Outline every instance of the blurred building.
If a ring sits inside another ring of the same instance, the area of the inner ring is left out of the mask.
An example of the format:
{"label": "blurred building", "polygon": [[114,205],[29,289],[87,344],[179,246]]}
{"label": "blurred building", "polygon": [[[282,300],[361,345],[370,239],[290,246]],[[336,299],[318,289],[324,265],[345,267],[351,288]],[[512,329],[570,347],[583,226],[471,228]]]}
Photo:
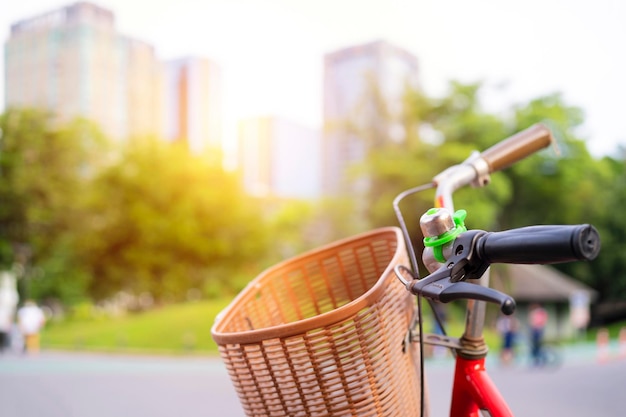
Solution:
{"label": "blurred building", "polygon": [[108,10],[89,3],[81,2],[12,24],[9,38],[5,45],[6,107],[36,107],[50,109],[62,120],[82,116],[97,122],[105,133],[116,139],[158,133],[158,105],[160,98],[160,68],[152,45],[119,34],[115,28],[114,14]]}
{"label": "blurred building", "polygon": [[164,135],[167,140],[185,142],[192,151],[199,152],[221,147],[222,133],[222,122],[221,71],[219,65],[207,59],[195,57],[164,62],[164,112],[163,123]]}
{"label": "blurred building", "polygon": [[221,81],[220,68],[214,63],[204,58],[191,58],[162,62],[157,58],[153,46],[121,34],[116,30],[114,12],[87,2],[80,2],[12,24],[9,38],[5,45],[5,107],[35,107],[52,110],[62,122],[81,116],[96,122],[109,137],[120,141],[139,136],[157,136],[172,141],[183,141],[194,153],[221,146]]}
{"label": "blurred building", "polygon": [[318,131],[283,118],[266,116],[251,118],[240,121],[238,131],[238,163],[246,192],[261,197],[293,198],[310,199],[319,197],[321,181],[320,145],[320,135]]}
{"label": "blurred building", "polygon": [[322,190],[325,195],[335,195],[346,193],[365,192],[368,184],[367,178],[357,176],[350,168],[364,160],[371,148],[381,141],[403,139],[403,129],[400,122],[403,108],[403,98],[408,86],[415,88],[419,87],[417,58],[405,50],[384,41],[377,41],[370,43],[350,47],[326,54],[324,60],[324,96],[323,109],[324,125],[323,148],[323,169]]}

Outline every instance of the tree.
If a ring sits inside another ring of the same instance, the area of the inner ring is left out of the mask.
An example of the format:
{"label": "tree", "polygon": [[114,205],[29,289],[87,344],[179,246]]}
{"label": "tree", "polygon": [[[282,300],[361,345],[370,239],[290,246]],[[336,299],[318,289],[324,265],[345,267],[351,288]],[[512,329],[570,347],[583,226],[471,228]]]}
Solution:
{"label": "tree", "polygon": [[130,145],[124,150],[119,160],[95,178],[90,195],[90,208],[94,216],[81,244],[81,254],[85,259],[94,278],[89,289],[95,299],[106,298],[121,290],[136,295],[147,293],[159,302],[185,299],[189,289],[201,290],[206,286],[234,287],[231,281],[238,271],[263,262],[267,236],[262,217],[251,200],[244,195],[237,177],[197,156],[191,155],[185,148],[154,140]]}
{"label": "tree", "polygon": [[[481,110],[477,96],[480,85],[464,85],[453,81],[449,95],[440,99],[431,98],[418,90],[409,90],[406,96],[404,113],[402,118],[403,140],[378,140],[378,147],[370,153],[363,169],[368,171],[371,178],[368,201],[373,225],[395,224],[396,220],[391,208],[391,202],[396,195],[406,189],[432,182],[433,177],[447,167],[461,162],[477,149],[482,149],[504,137],[505,123],[496,117]],[[510,193],[505,179],[486,188],[472,191],[463,190],[456,196],[457,208],[467,209],[469,213],[468,221],[474,228],[493,228],[496,222],[498,206],[507,200]],[[415,226],[421,214],[433,205],[433,193],[426,193],[413,199],[413,203],[408,209],[414,219],[410,219],[415,235],[419,234]],[[368,132],[364,131],[362,135],[367,137]]]}
{"label": "tree", "polygon": [[[612,189],[614,174],[605,162],[594,159],[589,152],[583,139],[576,134],[584,119],[582,109],[567,105],[560,94],[550,94],[517,106],[514,110],[514,118],[513,129],[520,130],[535,123],[542,122],[548,125],[553,134],[556,142],[552,148],[543,151],[524,162],[513,166],[506,172],[511,182],[513,195],[500,216],[500,222],[504,228],[518,227],[534,224],[567,224],[590,223],[601,229],[607,220],[606,205],[592,203],[598,200],[605,201],[607,190]],[[600,290],[602,298],[605,293],[601,288],[600,282],[605,279],[599,276],[596,271],[599,265],[605,262],[606,254],[602,251],[598,259],[592,263],[584,262],[576,262],[557,265],[558,269]]]}
{"label": "tree", "polygon": [[93,173],[99,165],[99,160],[105,159],[106,142],[96,127],[87,121],[78,119],[66,125],[55,123],[51,114],[33,109],[9,109],[0,118],[1,140],[0,147],[0,268],[16,268],[21,277],[20,284],[21,296],[38,298],[51,297],[67,300],[81,298],[84,294],[87,278],[80,266],[80,262],[75,256],[74,246],[87,219],[82,199]]}
{"label": "tree", "polygon": [[602,248],[598,259],[589,266],[586,282],[598,290],[600,294],[600,301],[621,301],[626,298],[626,260],[623,255],[626,251],[626,217],[621,214],[620,208],[626,206],[626,159],[622,158],[603,157],[598,163],[602,175],[595,175],[595,191],[592,197],[584,202],[594,213],[594,219],[589,221],[598,228],[601,238]]}
{"label": "tree", "polygon": [[[501,172],[493,173],[490,186],[478,189],[465,188],[455,194],[456,207],[468,210],[467,226],[474,229],[499,230],[535,224],[566,224],[591,223],[600,229],[603,241],[620,248],[622,239],[621,232],[626,226],[613,210],[624,203],[624,188],[619,188],[624,175],[624,161],[615,159],[595,160],[588,151],[584,141],[576,134],[584,115],[580,108],[566,104],[560,94],[551,94],[518,104],[502,114],[493,114],[483,110],[479,99],[482,87],[480,83],[466,85],[451,81],[449,93],[441,98],[432,98],[419,91],[407,91],[401,141],[382,136],[375,141],[364,139],[377,144],[360,169],[372,179],[367,203],[370,208],[372,225],[394,224],[390,201],[402,190],[432,181],[433,176],[449,166],[460,163],[474,150],[484,150],[511,135],[539,122],[547,123],[555,135],[560,154],[551,149],[543,151]],[[602,299],[626,295],[626,266],[616,251],[604,249],[594,263],[575,262],[558,266],[561,270],[591,285],[600,291]],[[409,224],[412,236],[419,240],[420,233],[417,224],[419,217],[432,203],[432,192],[424,199],[418,198],[406,209],[405,218]],[[368,132],[360,134],[367,139]]]}

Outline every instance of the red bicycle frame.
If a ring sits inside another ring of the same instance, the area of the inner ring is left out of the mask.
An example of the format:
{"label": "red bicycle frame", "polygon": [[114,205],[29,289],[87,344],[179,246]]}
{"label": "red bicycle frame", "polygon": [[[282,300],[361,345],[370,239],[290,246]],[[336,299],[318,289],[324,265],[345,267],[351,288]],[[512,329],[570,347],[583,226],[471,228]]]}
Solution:
{"label": "red bicycle frame", "polygon": [[492,417],[507,417],[514,416],[487,373],[485,367],[485,358],[475,359],[467,359],[457,355],[456,362],[450,415],[454,417],[460,416],[475,417],[479,417],[481,408],[489,411]]}

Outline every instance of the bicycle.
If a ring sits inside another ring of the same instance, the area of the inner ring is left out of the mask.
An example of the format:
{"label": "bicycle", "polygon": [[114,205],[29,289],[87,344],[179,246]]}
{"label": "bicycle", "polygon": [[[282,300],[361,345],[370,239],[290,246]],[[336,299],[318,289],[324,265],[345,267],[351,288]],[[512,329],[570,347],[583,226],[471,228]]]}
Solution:
{"label": "bicycle", "polygon": [[[253,280],[216,319],[212,332],[246,415],[291,416],[375,416],[426,415],[428,408],[427,386],[424,371],[424,343],[451,348],[456,360],[450,409],[451,417],[478,416],[482,410],[494,417],[512,416],[512,412],[487,374],[485,362],[488,352],[483,336],[486,302],[497,303],[504,314],[511,314],[515,308],[514,298],[488,287],[489,265],[493,263],[554,263],[594,259],[600,251],[599,235],[594,227],[586,224],[574,225],[531,226],[498,232],[465,229],[463,210],[455,211],[452,196],[457,189],[467,185],[484,186],[490,182],[490,173],[503,169],[552,143],[552,135],[544,125],[537,124],[480,153],[474,153],[466,160],[441,172],[429,183],[400,193],[392,203],[400,227],[381,228],[333,243],[285,261],[266,270]],[[423,332],[422,297],[430,303],[467,300],[466,326],[461,338]],[[400,202],[410,195],[435,189],[435,208],[427,211],[419,221],[425,239],[422,260],[430,274],[421,279],[413,242],[400,208]]]}

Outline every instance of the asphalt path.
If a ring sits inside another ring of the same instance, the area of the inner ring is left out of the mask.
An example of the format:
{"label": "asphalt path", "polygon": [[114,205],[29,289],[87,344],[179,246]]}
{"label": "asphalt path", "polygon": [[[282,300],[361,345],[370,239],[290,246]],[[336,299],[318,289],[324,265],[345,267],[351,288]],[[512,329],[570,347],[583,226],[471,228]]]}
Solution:
{"label": "asphalt path", "polygon": [[[224,367],[218,358],[182,358],[52,352],[43,352],[36,356],[5,354],[0,357],[0,416],[5,417],[142,417],[199,416],[242,417],[243,413]],[[489,373],[501,391],[516,416],[586,416],[621,417],[626,415],[623,388],[626,384],[626,360],[613,357],[600,363],[590,347],[579,351],[566,352],[563,365],[556,369],[530,369],[523,364],[505,368],[488,362]],[[428,361],[426,366],[432,417],[443,417],[448,415],[453,364],[450,359]]]}

